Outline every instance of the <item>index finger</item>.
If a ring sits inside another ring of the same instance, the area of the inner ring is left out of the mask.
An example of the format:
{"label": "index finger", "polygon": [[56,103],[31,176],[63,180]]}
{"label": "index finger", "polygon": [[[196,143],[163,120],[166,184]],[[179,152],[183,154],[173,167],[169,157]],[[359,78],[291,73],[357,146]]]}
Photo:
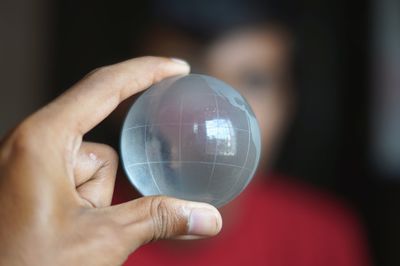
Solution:
{"label": "index finger", "polygon": [[141,57],[122,62],[114,65],[103,67],[91,72],[75,85],[44,108],[43,112],[47,114],[41,117],[46,120],[46,126],[57,125],[76,136],[81,136],[87,132],[99,123],[111,113],[118,105],[122,101],[130,96],[139,92],[147,88],[153,84],[167,77],[182,74],[187,74],[190,70],[189,65],[182,61],[168,58],[152,57]]}

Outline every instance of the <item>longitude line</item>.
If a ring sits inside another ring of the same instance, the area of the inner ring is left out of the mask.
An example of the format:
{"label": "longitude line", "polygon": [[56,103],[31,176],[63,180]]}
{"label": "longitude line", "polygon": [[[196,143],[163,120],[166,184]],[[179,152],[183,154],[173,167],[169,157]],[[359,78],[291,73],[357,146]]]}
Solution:
{"label": "longitude line", "polygon": [[[217,157],[217,150],[218,140],[216,137],[215,142],[216,140],[215,147],[215,151],[213,165],[210,175],[208,178],[208,180],[206,190],[207,192],[209,189],[209,185],[210,187],[211,180],[214,174],[215,168]],[[217,121],[219,121],[219,112],[217,100],[216,96],[214,95],[215,104],[216,104]]]}
{"label": "longitude line", "polygon": [[147,125],[145,128],[145,137],[144,135],[145,141],[145,151],[147,162],[148,167],[153,181],[157,188],[160,194],[161,194],[161,191],[154,177],[154,175],[151,167],[150,166],[148,155],[147,148],[147,139],[146,141],[147,135]]}
{"label": "longitude line", "polygon": [[181,161],[182,161],[181,155],[182,151],[182,125],[183,107],[183,96],[181,96],[180,99],[180,105],[179,122],[179,149],[178,158],[180,167],[179,168],[179,179],[181,185],[182,183],[182,165]]}
{"label": "longitude line", "polygon": [[[246,116],[248,126],[249,130],[248,135],[248,146],[246,155],[244,163],[238,175],[237,175],[235,183],[233,184],[231,188],[226,194],[226,196],[230,196],[229,195],[239,181],[242,173],[245,168],[245,166],[247,163],[249,154],[250,146],[250,133],[251,135],[250,128],[250,123],[248,117]],[[226,199],[225,197],[224,200]]]}
{"label": "longitude line", "polygon": [[181,97],[180,100],[180,107],[179,124],[179,150],[178,157],[180,162],[181,160],[181,154],[182,150],[181,148],[182,144],[181,140],[182,136],[181,138],[182,130],[182,123],[183,107],[183,97]]}

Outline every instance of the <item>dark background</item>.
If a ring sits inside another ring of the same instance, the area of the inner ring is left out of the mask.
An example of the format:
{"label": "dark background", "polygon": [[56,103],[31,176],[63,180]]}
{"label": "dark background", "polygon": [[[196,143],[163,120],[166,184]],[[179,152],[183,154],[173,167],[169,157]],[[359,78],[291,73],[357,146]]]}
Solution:
{"label": "dark background", "polygon": [[[293,1],[292,11],[296,12],[296,36],[298,44],[297,81],[299,88],[299,111],[275,169],[330,192],[347,201],[357,210],[365,225],[370,243],[372,257],[377,265],[400,265],[400,232],[399,227],[400,179],[388,177],[371,162],[371,140],[372,116],[371,99],[374,90],[380,89],[372,86],[373,71],[371,67],[372,62],[374,5],[368,1],[357,3],[349,1],[303,1]],[[141,36],[151,22],[147,14],[150,5],[144,1],[70,1],[66,0],[50,1],[41,0],[35,5],[22,1],[2,3],[0,15],[12,23],[2,22],[1,42],[5,45],[1,50],[4,55],[1,66],[2,80],[8,80],[1,89],[2,103],[14,97],[10,105],[3,104],[1,108],[2,117],[14,115],[15,119],[2,123],[2,133],[28,113],[56,96],[94,68],[139,55],[135,53]],[[30,59],[20,54],[13,44],[13,40],[17,43],[28,41],[32,53],[39,56]],[[30,21],[36,22],[25,32],[32,37],[26,40],[17,38],[16,32]],[[104,134],[101,125],[88,137],[113,144]],[[36,102],[21,113],[13,113],[12,108],[17,108],[30,100],[31,95]],[[29,68],[36,69],[29,84],[14,82],[30,73]],[[22,67],[32,61],[24,73],[19,65],[9,66],[19,61]],[[34,11],[35,16],[24,22],[20,20],[27,16]],[[12,92],[13,86],[20,86],[21,93]],[[39,88],[36,95],[34,88]]]}

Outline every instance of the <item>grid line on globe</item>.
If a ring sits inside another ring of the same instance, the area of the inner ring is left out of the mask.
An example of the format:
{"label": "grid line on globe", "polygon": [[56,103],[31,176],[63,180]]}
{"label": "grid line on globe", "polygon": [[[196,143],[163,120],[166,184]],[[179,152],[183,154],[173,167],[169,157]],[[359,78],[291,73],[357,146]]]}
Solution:
{"label": "grid line on globe", "polygon": [[[217,159],[217,152],[215,152],[214,155],[212,170],[211,169],[210,176],[209,175],[208,180],[206,190],[207,192],[209,189],[209,187],[211,182],[211,178],[213,177],[215,169],[215,167]],[[215,95],[213,95],[213,97],[215,102],[216,114],[216,118],[218,122],[219,120],[219,113],[217,100]],[[219,142],[215,141],[215,150],[217,150],[218,146],[217,148],[218,143]]]}
{"label": "grid line on globe", "polygon": [[[154,177],[154,173],[153,175],[152,169],[149,164],[148,165],[149,171],[151,176],[154,183],[157,188],[157,189],[160,194],[162,193],[161,190],[158,185]],[[147,162],[148,163],[149,161],[147,150],[147,144],[148,143],[144,142],[145,148],[144,148],[145,150]],[[144,136],[145,140],[147,136],[147,127],[145,127],[145,138]]]}
{"label": "grid line on globe", "polygon": [[195,74],[167,79],[154,85],[139,97],[129,111],[124,123],[121,138],[121,153],[122,163],[129,179],[136,188],[144,195],[157,195],[161,194],[189,200],[208,202],[218,207],[224,205],[235,197],[247,186],[255,172],[260,157],[260,133],[255,116],[245,99],[238,93],[226,84],[213,78]]}

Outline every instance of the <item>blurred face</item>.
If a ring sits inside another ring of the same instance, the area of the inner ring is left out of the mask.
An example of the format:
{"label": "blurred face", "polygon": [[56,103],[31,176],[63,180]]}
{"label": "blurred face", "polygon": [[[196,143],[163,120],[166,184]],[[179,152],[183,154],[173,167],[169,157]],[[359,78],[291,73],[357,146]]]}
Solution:
{"label": "blurred face", "polygon": [[227,82],[240,91],[252,107],[258,119],[262,135],[263,153],[262,164],[264,167],[272,161],[276,146],[286,126],[292,101],[289,87],[290,51],[290,45],[289,40],[285,34],[277,29],[261,29],[263,28],[237,31],[221,38],[211,45],[206,54],[204,64],[207,73]]}
{"label": "blurred face", "polygon": [[265,167],[273,161],[274,153],[289,119],[292,108],[292,100],[289,71],[290,67],[291,46],[290,39],[284,31],[273,27],[257,28],[238,30],[223,36],[207,46],[205,50],[192,40],[184,35],[170,30],[153,30],[150,37],[145,42],[145,52],[149,54],[178,57],[185,59],[192,65],[192,72],[202,72],[221,79],[240,91],[252,107],[257,117],[261,129],[263,150],[261,166]]}

